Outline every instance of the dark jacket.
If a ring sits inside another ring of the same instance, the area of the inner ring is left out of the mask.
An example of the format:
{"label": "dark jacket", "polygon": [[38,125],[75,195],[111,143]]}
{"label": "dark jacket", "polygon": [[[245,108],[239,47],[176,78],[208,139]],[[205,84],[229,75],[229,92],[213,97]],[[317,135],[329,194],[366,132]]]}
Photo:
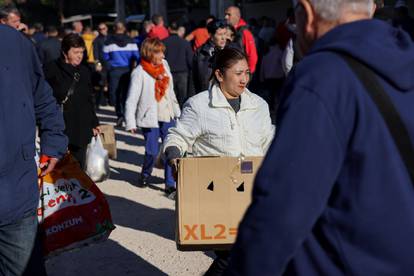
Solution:
{"label": "dark jacket", "polygon": [[310,276],[325,275],[414,275],[414,188],[406,168],[388,129],[376,106],[361,83],[345,61],[333,51],[345,52],[364,63],[376,73],[380,82],[396,107],[414,142],[414,45],[408,34],[379,20],[363,20],[336,27],[318,40],[311,50],[290,74],[283,94],[278,116],[276,136],[256,178],[253,194],[253,201],[240,226],[237,243],[234,247],[230,275],[302,275]]}
{"label": "dark jacket", "polygon": [[94,59],[97,61],[101,62],[102,66],[107,69],[107,63],[104,57],[103,49],[105,45],[105,43],[107,36],[104,36],[100,34],[94,39],[93,43],[93,47]]}
{"label": "dark jacket", "polygon": [[173,34],[162,41],[166,47],[166,53],[165,57],[170,67],[172,73],[181,72],[189,72],[192,66],[193,52],[189,42],[175,34]]}
{"label": "dark jacket", "polygon": [[58,59],[61,53],[61,41],[56,37],[48,37],[48,38],[44,40],[37,45],[37,49],[40,60],[42,64],[45,64],[57,59]]}
{"label": "dark jacket", "polygon": [[83,147],[87,145],[93,135],[92,129],[96,127],[99,123],[96,114],[94,110],[92,98],[91,72],[84,64],[76,68],[69,64],[64,63],[61,59],[59,59],[44,66],[45,77],[53,89],[53,94],[60,105],[64,99],[65,99],[74,77],[74,73],[78,72],[80,76],[79,82],[76,84],[73,95],[69,97],[68,101],[64,104],[63,113],[66,126],[65,133],[69,139],[69,144],[74,146]]}
{"label": "dark jacket", "polygon": [[39,196],[37,181],[37,173],[35,161],[35,148],[36,122],[39,127],[41,154],[59,158],[67,151],[67,139],[63,133],[64,125],[62,115],[52,94],[52,90],[43,77],[42,69],[32,42],[19,32],[9,26],[0,24],[0,147],[0,225],[21,219],[26,212],[30,211],[34,212],[37,207]]}
{"label": "dark jacket", "polygon": [[40,43],[47,39],[47,35],[46,37],[45,33],[41,32],[36,32],[32,35],[32,39],[33,39],[35,43]]}
{"label": "dark jacket", "polygon": [[195,90],[196,94],[206,90],[209,88],[209,81],[212,71],[212,56],[214,55],[215,47],[212,41],[209,40],[199,48],[195,53],[193,59],[193,77]]}
{"label": "dark jacket", "polygon": [[403,16],[395,18],[394,19],[392,22],[392,25],[397,28],[400,28],[407,32],[411,37],[414,41],[414,20],[411,16],[407,15],[408,16]]}

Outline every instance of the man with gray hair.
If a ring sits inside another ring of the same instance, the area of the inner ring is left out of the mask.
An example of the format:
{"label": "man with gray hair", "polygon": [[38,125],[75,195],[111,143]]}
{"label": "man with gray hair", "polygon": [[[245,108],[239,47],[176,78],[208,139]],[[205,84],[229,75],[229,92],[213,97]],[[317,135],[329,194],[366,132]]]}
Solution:
{"label": "man with gray hair", "polygon": [[21,15],[18,9],[14,7],[10,6],[3,6],[5,7],[0,7],[0,24],[4,24],[9,26],[20,31],[24,29],[26,27],[27,29],[27,26],[21,22]]}
{"label": "man with gray hair", "polygon": [[414,263],[412,259],[414,252],[414,108],[414,44],[407,33],[380,20],[371,20],[375,7],[373,0],[299,0],[294,3],[297,27],[297,43],[304,57],[291,72],[287,80],[278,112],[276,136],[257,175],[253,192],[253,201],[240,225],[237,241],[233,248],[227,275],[303,275],[307,276],[326,275],[332,276],[347,275],[414,275]]}

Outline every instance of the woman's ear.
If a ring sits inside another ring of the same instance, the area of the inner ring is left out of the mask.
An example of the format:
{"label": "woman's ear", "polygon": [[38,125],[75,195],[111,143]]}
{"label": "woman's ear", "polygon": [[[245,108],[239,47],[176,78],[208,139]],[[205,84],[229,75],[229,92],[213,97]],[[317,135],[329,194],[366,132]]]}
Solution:
{"label": "woman's ear", "polygon": [[218,82],[223,82],[224,78],[223,79],[223,75],[219,69],[218,68],[215,72],[216,80],[217,78]]}

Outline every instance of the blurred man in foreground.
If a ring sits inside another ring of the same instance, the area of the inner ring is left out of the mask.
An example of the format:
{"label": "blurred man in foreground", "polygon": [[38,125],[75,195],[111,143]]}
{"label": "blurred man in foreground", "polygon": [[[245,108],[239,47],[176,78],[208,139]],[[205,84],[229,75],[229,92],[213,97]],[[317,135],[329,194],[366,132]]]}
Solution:
{"label": "blurred man in foreground", "polygon": [[62,114],[52,94],[51,88],[45,82],[35,49],[32,43],[20,33],[8,26],[0,24],[0,89],[0,229],[0,275],[22,275],[27,265],[33,248],[37,230],[37,219],[36,210],[39,200],[39,196],[36,165],[35,160],[35,144],[36,124],[38,124],[41,141],[41,157],[40,166],[43,175],[52,171],[59,158],[66,152],[67,144],[67,137],[63,134],[64,126]]}
{"label": "blurred man in foreground", "polygon": [[382,21],[369,20],[374,12],[375,6],[372,0],[299,0],[294,3],[296,16],[298,45],[305,56],[289,75],[278,114],[276,137],[257,176],[253,193],[253,201],[240,226],[238,238],[233,251],[230,268],[227,275],[339,275],[414,275],[414,264],[412,257],[414,250],[414,168],[412,160],[414,129],[414,79],[413,75],[414,45],[408,34]]}

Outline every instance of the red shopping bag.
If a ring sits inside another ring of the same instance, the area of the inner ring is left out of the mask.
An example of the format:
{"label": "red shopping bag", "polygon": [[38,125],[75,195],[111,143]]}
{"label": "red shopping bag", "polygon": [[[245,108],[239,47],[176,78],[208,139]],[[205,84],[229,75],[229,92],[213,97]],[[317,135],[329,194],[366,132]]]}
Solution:
{"label": "red shopping bag", "polygon": [[77,161],[68,153],[56,166],[53,172],[39,179],[40,191],[40,199],[37,213],[40,226],[41,235],[43,239],[44,256],[52,256],[68,250],[81,247],[90,244],[106,240],[111,232],[115,227],[112,222],[109,206],[104,196],[95,184],[81,169]]}

